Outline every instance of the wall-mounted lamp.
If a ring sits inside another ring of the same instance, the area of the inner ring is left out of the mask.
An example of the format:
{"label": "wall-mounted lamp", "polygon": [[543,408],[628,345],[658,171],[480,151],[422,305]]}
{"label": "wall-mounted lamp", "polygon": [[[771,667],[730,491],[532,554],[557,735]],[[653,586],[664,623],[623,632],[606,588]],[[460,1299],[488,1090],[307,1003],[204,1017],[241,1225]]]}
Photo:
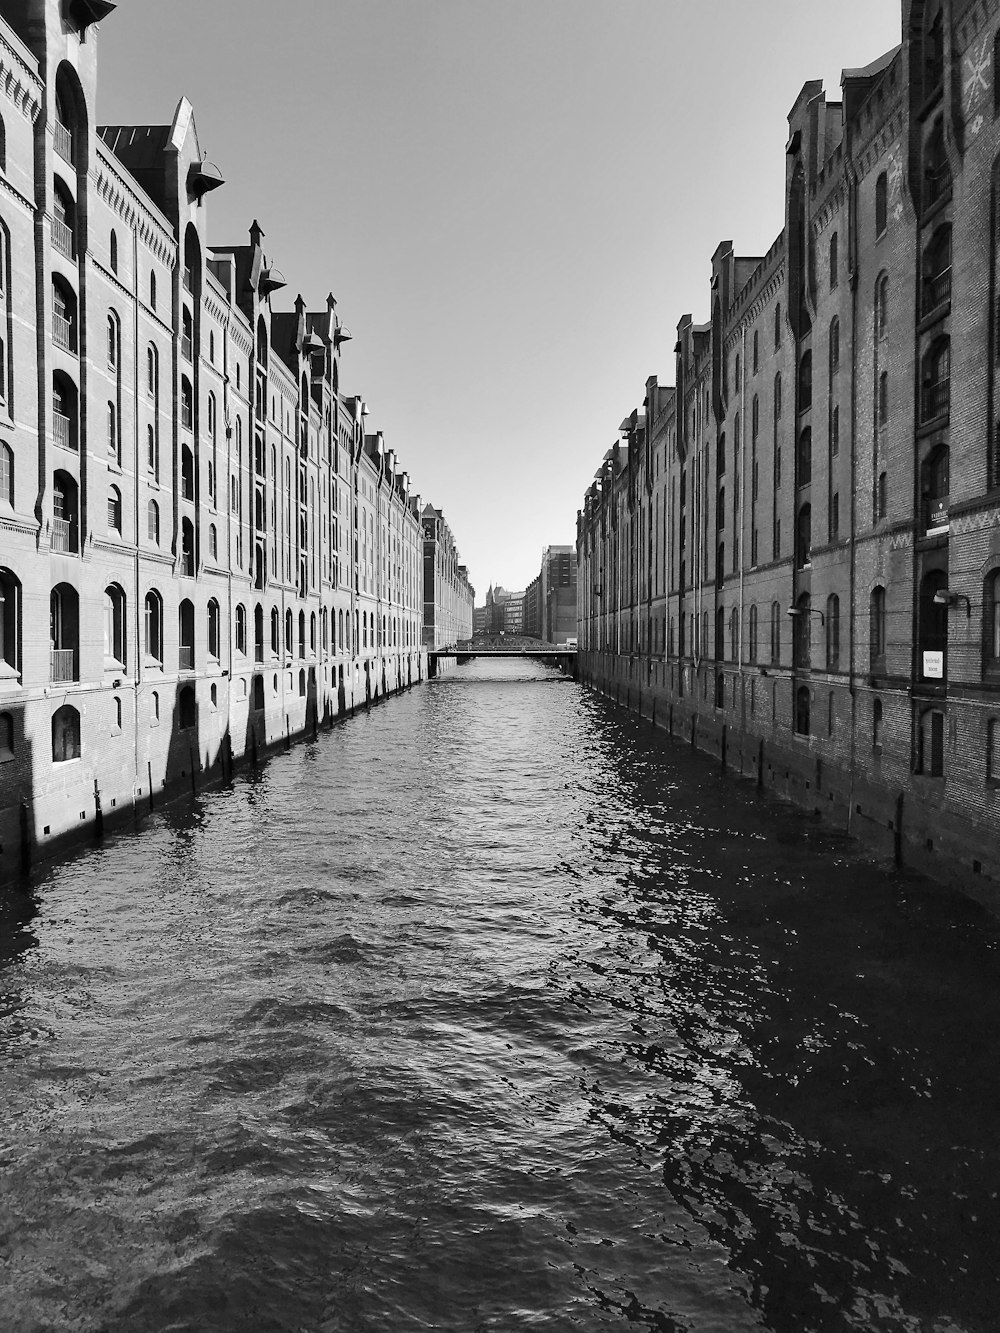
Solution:
{"label": "wall-mounted lamp", "polygon": [[121,688],[122,682],[121,678],[116,678],[113,682],[113,688],[117,689]]}
{"label": "wall-mounted lamp", "polygon": [[792,606],[787,609],[787,616],[795,618],[803,614],[809,614],[819,616],[822,626],[825,622],[824,614],[820,609],[812,608],[801,608]]}
{"label": "wall-mounted lamp", "polygon": [[932,600],[935,605],[943,605],[949,607],[957,606],[960,601],[964,601],[966,606],[967,619],[971,619],[971,606],[970,599],[964,594],[944,588],[934,592]]}
{"label": "wall-mounted lamp", "polygon": [[222,678],[227,678],[229,675],[229,670],[227,669],[223,669],[222,674]]}

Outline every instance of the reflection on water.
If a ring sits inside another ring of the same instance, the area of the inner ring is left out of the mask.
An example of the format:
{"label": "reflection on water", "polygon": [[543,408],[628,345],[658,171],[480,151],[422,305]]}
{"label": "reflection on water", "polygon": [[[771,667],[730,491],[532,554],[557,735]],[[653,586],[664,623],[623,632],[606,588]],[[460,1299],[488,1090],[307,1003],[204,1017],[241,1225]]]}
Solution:
{"label": "reflection on water", "polygon": [[965,900],[878,866],[798,812],[764,799],[601,699],[537,667],[495,662],[472,664],[274,760],[262,771],[48,873],[30,904],[11,895],[0,917],[0,1285],[3,1329],[22,1330],[574,1330],[905,1330],[909,1333],[977,1333],[998,1328],[996,1133],[1000,1012],[995,922]]}

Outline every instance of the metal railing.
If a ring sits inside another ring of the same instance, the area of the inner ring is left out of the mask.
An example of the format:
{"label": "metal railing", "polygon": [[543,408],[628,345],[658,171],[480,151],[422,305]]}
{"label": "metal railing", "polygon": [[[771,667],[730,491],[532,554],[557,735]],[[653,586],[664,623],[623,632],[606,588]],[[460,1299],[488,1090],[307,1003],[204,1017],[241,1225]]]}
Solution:
{"label": "metal railing", "polygon": [[75,550],[76,543],[74,537],[73,526],[70,520],[55,517],[52,521],[51,549],[56,551],[71,552]]}
{"label": "metal railing", "polygon": [[54,143],[55,151],[69,164],[74,164],[74,154],[73,133],[69,127],[56,120],[54,127]]}
{"label": "metal railing", "polygon": [[53,311],[53,342],[58,346],[68,351],[73,351],[73,323],[59,312]]}
{"label": "metal railing", "polygon": [[76,649],[50,649],[50,679],[52,683],[64,683],[73,682],[77,680],[76,663]]}
{"label": "metal railing", "polygon": [[54,218],[52,222],[52,239],[54,248],[68,258],[74,258],[75,252],[74,236],[72,227],[58,218]]}
{"label": "metal railing", "polygon": [[72,419],[57,411],[53,411],[53,436],[56,444],[70,450],[75,449],[75,444],[73,440]]}

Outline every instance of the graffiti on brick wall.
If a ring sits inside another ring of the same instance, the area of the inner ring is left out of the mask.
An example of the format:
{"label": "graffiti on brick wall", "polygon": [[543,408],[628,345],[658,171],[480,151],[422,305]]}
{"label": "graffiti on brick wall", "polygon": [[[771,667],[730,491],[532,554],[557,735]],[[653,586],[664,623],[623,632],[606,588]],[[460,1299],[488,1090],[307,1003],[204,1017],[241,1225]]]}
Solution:
{"label": "graffiti on brick wall", "polygon": [[966,54],[963,63],[963,111],[969,137],[974,138],[979,132],[985,122],[980,107],[989,92],[993,54],[991,35],[987,34],[974,44]]}

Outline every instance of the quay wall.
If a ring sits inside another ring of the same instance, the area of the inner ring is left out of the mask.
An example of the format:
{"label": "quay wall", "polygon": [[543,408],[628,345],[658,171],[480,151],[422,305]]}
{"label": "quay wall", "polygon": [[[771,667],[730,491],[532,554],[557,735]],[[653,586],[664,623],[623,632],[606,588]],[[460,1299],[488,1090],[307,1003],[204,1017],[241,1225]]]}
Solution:
{"label": "quay wall", "polygon": [[[823,746],[789,732],[773,717],[752,718],[742,707],[716,708],[700,689],[681,696],[675,687],[676,678],[668,662],[603,653],[580,653],[579,682],[598,691],[677,740],[713,758],[729,772],[794,803],[857,838],[876,853],[963,891],[1000,913],[1000,846],[994,830],[943,799],[938,791],[928,792],[887,765],[888,772],[858,762],[852,767],[849,753],[829,753]],[[781,693],[782,682],[775,681],[776,693]]]}
{"label": "quay wall", "polygon": [[[132,683],[115,692],[124,704],[120,728],[107,730],[107,703],[102,689],[82,690],[75,695],[86,740],[80,759],[53,767],[47,754],[21,749],[15,762],[5,767],[0,807],[0,886],[14,884],[31,867],[182,796],[229,780],[236,770],[301,741],[427,680],[426,655],[416,652],[386,659],[384,663],[330,663],[302,668],[307,687],[302,691],[300,670],[276,666],[232,678],[225,675],[197,680],[197,718],[194,727],[180,726],[179,692],[192,684],[187,676],[174,684],[173,694],[159,681],[159,721],[150,726],[152,686]],[[44,698],[24,707],[27,714],[33,706],[46,725],[53,704]],[[25,717],[25,734],[31,734],[32,718]]]}

